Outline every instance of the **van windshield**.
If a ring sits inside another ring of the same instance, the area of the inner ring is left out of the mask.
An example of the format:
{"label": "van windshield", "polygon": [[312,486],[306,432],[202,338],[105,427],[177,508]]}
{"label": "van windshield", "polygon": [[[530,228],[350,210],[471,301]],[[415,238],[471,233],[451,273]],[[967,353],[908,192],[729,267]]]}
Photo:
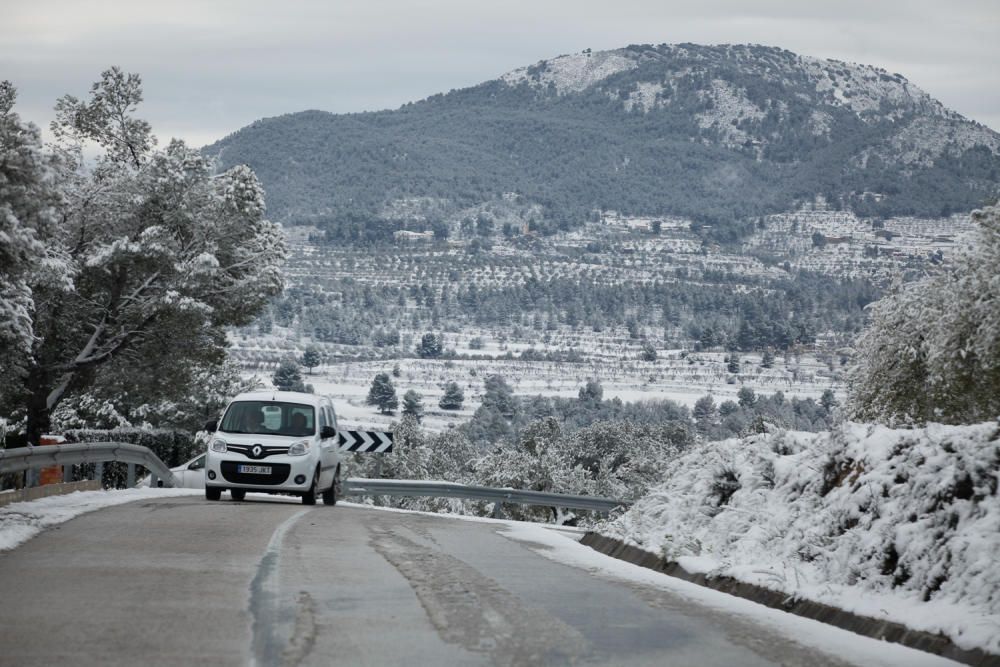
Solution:
{"label": "van windshield", "polygon": [[307,436],[315,433],[315,412],[312,406],[294,403],[259,401],[239,401],[231,404],[221,422],[220,431],[236,434],[251,434],[289,436]]}

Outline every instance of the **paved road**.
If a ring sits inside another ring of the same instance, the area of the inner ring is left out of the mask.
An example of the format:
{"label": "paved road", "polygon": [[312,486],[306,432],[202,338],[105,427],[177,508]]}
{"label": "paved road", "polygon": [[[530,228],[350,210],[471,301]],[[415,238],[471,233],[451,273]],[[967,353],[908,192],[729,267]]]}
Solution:
{"label": "paved road", "polygon": [[691,601],[611,580],[544,558],[530,545],[504,537],[501,525],[340,506],[306,508],[293,502],[207,502],[195,496],[136,502],[83,515],[0,556],[0,665],[183,665],[564,665],[800,665],[812,667],[843,664],[755,624],[696,606]]}

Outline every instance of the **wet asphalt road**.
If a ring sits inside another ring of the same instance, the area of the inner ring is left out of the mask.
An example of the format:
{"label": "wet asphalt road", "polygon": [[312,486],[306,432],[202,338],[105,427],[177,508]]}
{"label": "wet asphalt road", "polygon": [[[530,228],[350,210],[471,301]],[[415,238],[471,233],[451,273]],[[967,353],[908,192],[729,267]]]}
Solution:
{"label": "wet asphalt road", "polygon": [[294,502],[231,501],[211,503],[197,497],[178,497],[136,502],[83,515],[39,536],[11,552],[0,553],[0,665],[446,665],[806,665],[813,667],[843,664],[753,623],[699,608],[689,600],[600,577],[540,556],[535,546],[504,537],[503,525],[341,506],[308,508]]}

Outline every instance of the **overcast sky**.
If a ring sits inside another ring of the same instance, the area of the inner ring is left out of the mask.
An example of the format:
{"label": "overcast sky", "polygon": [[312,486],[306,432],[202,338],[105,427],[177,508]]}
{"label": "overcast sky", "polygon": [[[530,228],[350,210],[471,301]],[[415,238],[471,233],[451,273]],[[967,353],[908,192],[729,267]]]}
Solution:
{"label": "overcast sky", "polygon": [[197,146],[214,141],[256,119],[307,109],[347,112],[390,108],[437,93],[476,84],[532,62],[589,48],[600,50],[641,43],[754,43],[777,46],[802,54],[876,65],[900,73],[957,112],[1000,131],[1000,2],[996,0],[707,0],[684,2],[669,0],[363,0],[240,0],[234,1],[0,0],[0,79],[11,79],[20,90],[18,109],[24,118],[47,127],[55,99],[66,92],[83,97],[102,70],[114,64],[144,77],[145,101],[141,112],[162,139],[178,136]]}

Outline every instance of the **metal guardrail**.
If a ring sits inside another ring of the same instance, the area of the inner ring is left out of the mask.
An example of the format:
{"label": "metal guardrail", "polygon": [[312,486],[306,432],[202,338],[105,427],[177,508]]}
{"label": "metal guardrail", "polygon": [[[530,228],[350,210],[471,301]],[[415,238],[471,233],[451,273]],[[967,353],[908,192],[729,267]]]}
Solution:
{"label": "metal guardrail", "polygon": [[157,486],[157,480],[161,479],[165,487],[175,487],[177,482],[172,472],[151,450],[146,447],[129,443],[111,442],[77,443],[8,449],[0,450],[0,473],[7,473],[58,465],[69,465],[85,463],[102,463],[108,461],[116,461],[145,467],[151,472],[151,486]]}
{"label": "metal guardrail", "polygon": [[630,502],[594,496],[584,496],[514,489],[504,489],[435,481],[372,479],[351,478],[345,481],[343,495],[366,496],[449,497],[462,499],[491,501],[497,504],[495,510],[503,503],[545,506],[603,512],[609,512],[618,507],[629,506]]}

